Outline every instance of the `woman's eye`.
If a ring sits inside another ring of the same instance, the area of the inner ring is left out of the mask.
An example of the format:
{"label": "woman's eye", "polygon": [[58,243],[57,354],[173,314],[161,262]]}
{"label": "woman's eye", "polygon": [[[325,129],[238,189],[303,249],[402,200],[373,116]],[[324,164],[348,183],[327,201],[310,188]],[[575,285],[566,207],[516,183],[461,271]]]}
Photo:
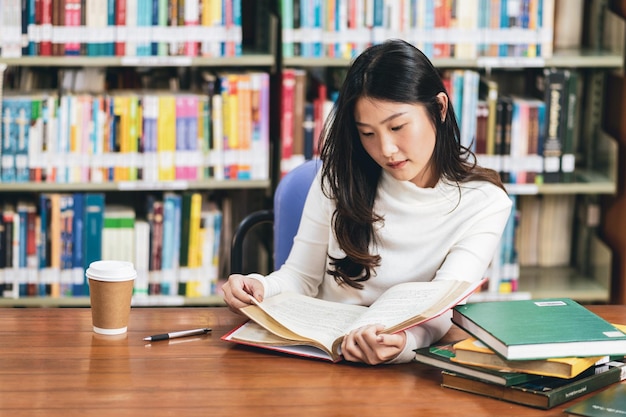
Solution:
{"label": "woman's eye", "polygon": [[404,124],[401,125],[392,127],[391,130],[393,131],[397,131],[401,130],[404,126]]}
{"label": "woman's eye", "polygon": [[361,132],[359,133],[363,136],[371,136],[374,134],[371,132]]}

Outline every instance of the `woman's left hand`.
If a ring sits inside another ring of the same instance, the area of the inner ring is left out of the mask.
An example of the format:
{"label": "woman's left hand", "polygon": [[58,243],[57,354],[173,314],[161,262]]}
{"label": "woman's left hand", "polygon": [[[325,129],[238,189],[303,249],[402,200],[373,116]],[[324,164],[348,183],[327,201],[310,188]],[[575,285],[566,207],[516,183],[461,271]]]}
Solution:
{"label": "woman's left hand", "polygon": [[393,359],[401,353],[406,343],[406,336],[405,332],[401,332],[394,334],[381,334],[385,327],[381,325],[370,325],[354,330],[344,337],[341,345],[342,355],[346,360],[354,362],[361,362],[372,365],[380,364]]}

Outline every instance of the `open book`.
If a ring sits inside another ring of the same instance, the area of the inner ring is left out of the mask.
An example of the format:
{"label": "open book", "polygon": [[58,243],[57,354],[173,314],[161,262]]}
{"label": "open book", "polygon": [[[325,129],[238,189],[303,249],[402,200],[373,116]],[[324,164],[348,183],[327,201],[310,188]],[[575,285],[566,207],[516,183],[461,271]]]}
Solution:
{"label": "open book", "polygon": [[283,293],[266,299],[261,303],[240,309],[250,320],[222,337],[225,340],[306,356],[321,358],[335,362],[341,360],[340,346],[344,336],[352,330],[371,324],[381,324],[385,326],[383,333],[395,333],[425,322],[442,314],[465,299],[481,286],[484,281],[472,282],[447,280],[443,281],[401,283],[388,289],[369,307],[333,302],[293,293]]}

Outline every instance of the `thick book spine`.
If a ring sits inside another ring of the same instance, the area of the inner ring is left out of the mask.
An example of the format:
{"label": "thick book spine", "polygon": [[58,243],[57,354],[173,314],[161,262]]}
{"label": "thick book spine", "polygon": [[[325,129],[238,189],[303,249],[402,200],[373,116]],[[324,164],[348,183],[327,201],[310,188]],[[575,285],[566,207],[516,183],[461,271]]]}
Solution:
{"label": "thick book spine", "polygon": [[620,366],[612,366],[610,363],[604,366],[602,370],[596,368],[596,373],[590,376],[577,381],[567,386],[547,392],[548,402],[548,409],[580,397],[590,392],[596,391],[611,384],[621,381],[624,377],[624,365],[622,362]]}
{"label": "thick book spine", "polygon": [[544,160],[544,171],[543,178],[545,183],[553,183],[561,181],[561,160],[563,149],[563,141],[567,111],[567,81],[569,77],[569,71],[560,69],[546,69],[544,74],[545,80],[546,127],[543,147],[542,151]]}
{"label": "thick book spine", "polygon": [[579,100],[578,95],[579,91],[579,77],[577,72],[573,70],[570,74],[567,85],[567,107],[563,138],[563,146],[561,160],[562,182],[573,182],[575,177],[574,175],[575,165],[575,141],[576,131],[579,126],[578,112],[579,104]]}
{"label": "thick book spine", "polygon": [[84,252],[83,248],[84,242],[84,227],[85,223],[84,214],[84,193],[74,193],[73,198],[74,210],[72,230],[73,231],[71,244],[72,246],[71,254],[72,270],[72,279],[73,283],[72,294],[75,296],[80,296],[88,294],[85,287],[84,276],[85,267],[84,262]]}

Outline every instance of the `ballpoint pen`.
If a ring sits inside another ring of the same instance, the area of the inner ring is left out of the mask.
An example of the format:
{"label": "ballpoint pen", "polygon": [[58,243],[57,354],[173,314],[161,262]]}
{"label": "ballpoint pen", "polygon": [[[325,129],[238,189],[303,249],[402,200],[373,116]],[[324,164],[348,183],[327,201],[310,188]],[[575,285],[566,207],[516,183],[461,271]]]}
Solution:
{"label": "ballpoint pen", "polygon": [[169,340],[167,339],[179,338],[189,336],[205,334],[212,330],[209,328],[200,328],[198,329],[186,330],[154,335],[146,337],[142,340],[150,341]]}

